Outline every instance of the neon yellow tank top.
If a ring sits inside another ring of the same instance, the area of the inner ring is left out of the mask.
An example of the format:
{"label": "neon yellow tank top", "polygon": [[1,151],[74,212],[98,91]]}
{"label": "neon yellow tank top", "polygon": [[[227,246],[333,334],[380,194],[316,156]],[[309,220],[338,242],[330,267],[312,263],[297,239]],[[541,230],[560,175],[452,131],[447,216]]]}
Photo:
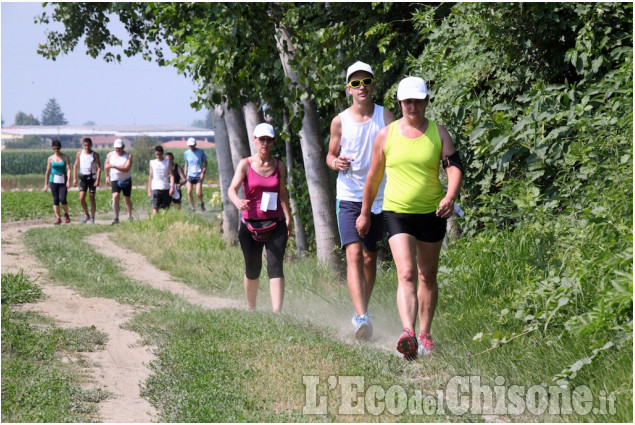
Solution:
{"label": "neon yellow tank top", "polygon": [[385,149],[387,183],[385,187],[383,210],[400,213],[423,214],[436,211],[440,202],[444,196],[443,188],[439,179],[439,168],[442,150],[442,146],[437,126],[435,122],[429,120],[428,128],[423,136],[413,139],[407,138],[400,133],[397,120],[390,124]]}

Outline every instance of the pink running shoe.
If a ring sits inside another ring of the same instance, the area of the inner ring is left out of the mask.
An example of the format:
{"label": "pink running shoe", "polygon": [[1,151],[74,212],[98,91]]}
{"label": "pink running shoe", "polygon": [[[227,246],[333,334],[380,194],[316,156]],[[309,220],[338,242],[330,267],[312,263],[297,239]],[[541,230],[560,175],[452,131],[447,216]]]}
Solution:
{"label": "pink running shoe", "polygon": [[56,225],[62,224],[61,223],[61,218],[56,218],[53,224]]}
{"label": "pink running shoe", "polygon": [[69,215],[67,214],[65,214],[65,223],[70,223],[71,220],[70,219]]}
{"label": "pink running shoe", "polygon": [[397,345],[397,350],[402,354],[405,359],[410,360],[414,360],[417,356],[417,352],[418,344],[416,336],[414,332],[408,329],[404,329],[402,334],[399,339]]}
{"label": "pink running shoe", "polygon": [[432,338],[430,333],[421,332],[418,337],[419,341],[418,353],[421,355],[431,355],[434,349],[434,342]]}

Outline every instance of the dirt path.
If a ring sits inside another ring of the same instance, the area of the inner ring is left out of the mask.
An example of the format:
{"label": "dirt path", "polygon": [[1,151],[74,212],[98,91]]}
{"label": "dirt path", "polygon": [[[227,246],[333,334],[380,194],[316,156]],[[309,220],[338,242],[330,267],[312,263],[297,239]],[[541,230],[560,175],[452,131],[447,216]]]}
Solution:
{"label": "dirt path", "polygon": [[[26,310],[35,310],[55,319],[60,327],[69,328],[93,326],[108,335],[108,342],[103,351],[81,354],[95,366],[86,370],[93,380],[85,388],[102,388],[112,395],[98,404],[101,421],[113,423],[141,423],[156,420],[157,410],[140,396],[140,386],[150,374],[147,364],[155,358],[151,347],[139,345],[140,337],[137,333],[122,329],[121,325],[129,321],[136,313],[135,309],[106,298],[84,298],[70,288],[54,284],[48,276],[47,271],[23,244],[20,237],[23,232],[35,227],[50,226],[48,222],[39,220],[26,222],[2,224],[2,273],[10,272],[17,273],[21,269],[42,286],[46,299],[20,307]],[[170,278],[168,274],[151,265],[144,257],[116,245],[104,234],[98,234],[87,239],[99,252],[116,258],[130,277],[159,289],[170,291],[181,296],[190,302],[210,308],[239,307],[238,301],[203,295],[181,283]]]}
{"label": "dirt path", "polygon": [[202,294],[186,285],[171,278],[169,274],[157,268],[148,262],[145,257],[133,251],[121,247],[117,245],[110,239],[109,235],[99,234],[95,234],[84,240],[92,244],[97,252],[103,255],[116,259],[122,268],[124,273],[133,279],[147,284],[157,289],[162,290],[169,291],[182,297],[190,303],[213,309],[233,307],[238,308],[243,307],[243,303],[236,300],[223,298]]}

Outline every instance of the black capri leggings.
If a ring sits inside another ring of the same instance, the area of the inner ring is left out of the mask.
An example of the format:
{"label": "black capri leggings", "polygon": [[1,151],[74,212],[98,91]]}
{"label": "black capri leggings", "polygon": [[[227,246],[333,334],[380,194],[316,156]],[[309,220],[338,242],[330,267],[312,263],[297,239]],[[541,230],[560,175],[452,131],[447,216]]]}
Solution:
{"label": "black capri leggings", "polygon": [[54,183],[50,182],[49,185],[53,198],[53,204],[56,206],[61,204],[63,205],[67,205],[67,188],[65,183]]}
{"label": "black capri leggings", "polygon": [[277,227],[268,241],[263,243],[257,242],[252,238],[251,233],[247,228],[245,224],[241,220],[238,236],[244,257],[246,270],[245,274],[248,279],[254,280],[259,278],[262,266],[262,255],[263,247],[266,247],[267,259],[267,270],[269,279],[278,278],[284,278],[283,263],[286,246],[288,239],[286,221],[280,220]]}

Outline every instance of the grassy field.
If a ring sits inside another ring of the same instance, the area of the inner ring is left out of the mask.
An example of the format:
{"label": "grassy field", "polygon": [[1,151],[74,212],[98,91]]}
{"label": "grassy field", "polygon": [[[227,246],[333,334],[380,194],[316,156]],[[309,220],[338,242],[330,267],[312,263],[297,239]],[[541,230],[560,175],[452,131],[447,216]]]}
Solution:
{"label": "grassy field", "polygon": [[[52,196],[50,191],[45,192],[41,190],[2,192],[1,197],[2,204],[1,217],[2,222],[48,218],[52,221],[54,217]],[[110,219],[112,215],[111,201],[112,197],[110,189],[105,187],[99,187],[96,193],[97,217],[105,215]],[[144,215],[151,210],[150,200],[147,195],[147,189],[141,188],[133,188],[131,196],[134,210],[132,214],[137,215],[140,211]],[[79,191],[70,191],[68,195],[69,214],[72,221],[79,221],[83,215],[83,211],[79,202]],[[211,187],[203,187],[204,199],[208,203],[219,189]],[[125,207],[121,199],[120,204],[121,210],[125,215]],[[182,192],[186,197],[186,191],[182,188]]]}
{"label": "grassy field", "polygon": [[[82,239],[93,232],[115,231],[119,242],[146,256],[153,264],[202,292],[242,299],[242,256],[238,247],[223,246],[216,224],[198,215],[181,215],[174,211],[155,219],[124,223],[117,230],[104,226],[63,226],[59,229],[37,228],[26,233],[26,242],[49,269],[53,279],[70,286],[86,296],[105,296],[146,309],[128,325],[157,347],[157,359],[151,366],[154,373],[144,385],[144,394],[161,412],[160,420],[174,422],[262,421],[462,421],[483,421],[482,410],[460,411],[451,409],[451,384],[462,377],[473,377],[489,388],[519,388],[541,392],[556,386],[555,376],[567,367],[592,354],[593,334],[573,339],[539,330],[497,347],[474,337],[480,332],[496,331],[498,314],[493,307],[505,303],[511,293],[549,274],[549,259],[541,254],[532,235],[519,232],[478,237],[442,253],[440,301],[434,327],[437,349],[434,355],[409,364],[392,354],[400,326],[395,305],[395,268],[385,263],[380,272],[370,308],[376,336],[372,344],[354,342],[350,334],[351,304],[340,277],[309,259],[289,261],[284,268],[287,282],[284,315],[271,315],[267,281],[262,275],[258,301],[259,312],[250,314],[237,310],[208,311],[188,304],[181,299],[146,287],[124,277],[112,261],[94,252]],[[632,418],[632,349],[607,349],[590,364],[583,366],[570,381],[570,389],[587,386],[591,394],[591,405],[596,411],[579,409],[558,414],[532,406],[510,410],[502,417],[510,421],[601,422],[629,422]],[[370,402],[360,415],[345,415],[339,408],[350,404],[344,390],[346,379],[363,379],[363,390],[398,388],[415,404],[401,411],[400,406],[364,391]],[[325,415],[303,414],[303,407],[310,406],[304,380],[316,375],[316,395],[327,397]],[[429,409],[419,412],[415,395],[434,395],[441,390],[445,398],[445,410]]]}

